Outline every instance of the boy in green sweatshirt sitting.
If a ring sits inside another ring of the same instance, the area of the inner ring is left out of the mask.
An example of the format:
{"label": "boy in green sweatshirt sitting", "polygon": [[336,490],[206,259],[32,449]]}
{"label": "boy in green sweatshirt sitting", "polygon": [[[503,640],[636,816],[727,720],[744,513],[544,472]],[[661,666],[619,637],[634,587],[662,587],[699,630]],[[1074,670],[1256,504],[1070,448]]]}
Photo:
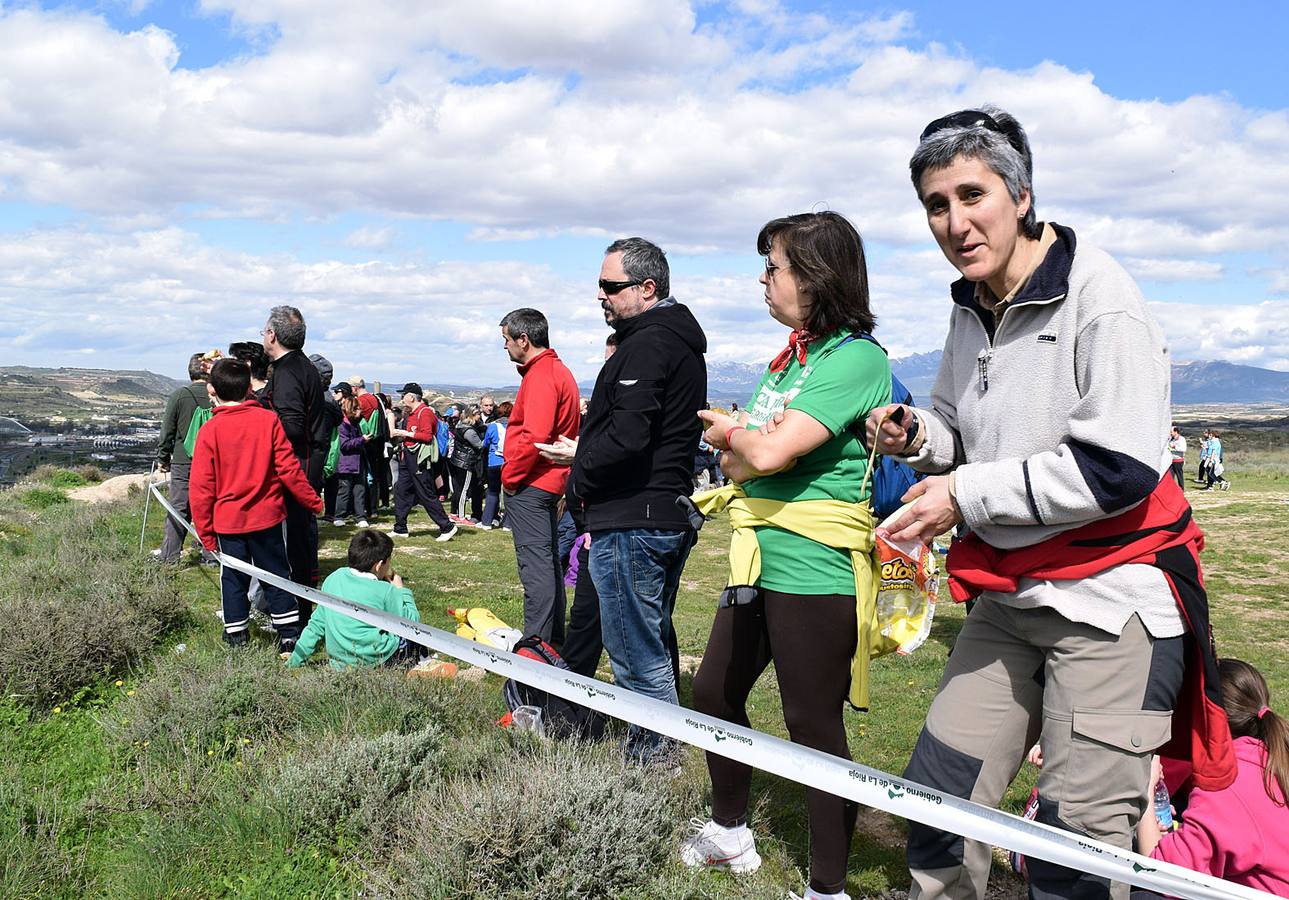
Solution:
{"label": "boy in green sweatshirt sitting", "polygon": [[[376,627],[319,605],[301,634],[287,662],[288,667],[304,666],[323,638],[332,667],[395,665],[403,663],[415,663],[420,651],[418,646]],[[348,549],[348,567],[339,569],[328,576],[321,588],[323,592],[419,622],[419,613],[412,594],[392,567],[393,540],[385,534],[369,528],[355,532]]]}

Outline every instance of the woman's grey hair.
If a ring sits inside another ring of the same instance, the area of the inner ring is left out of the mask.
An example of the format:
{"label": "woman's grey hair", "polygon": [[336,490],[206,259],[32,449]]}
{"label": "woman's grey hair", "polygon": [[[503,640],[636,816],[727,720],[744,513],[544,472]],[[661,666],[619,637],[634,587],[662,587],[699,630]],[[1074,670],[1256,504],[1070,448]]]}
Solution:
{"label": "woman's grey hair", "polygon": [[306,335],[306,327],[303,316],[297,308],[291,306],[281,305],[272,308],[268,320],[267,327],[274,331],[278,343],[289,350],[299,350],[304,346]]}
{"label": "woman's grey hair", "polygon": [[605,256],[621,251],[624,272],[630,280],[637,281],[653,280],[656,286],[656,295],[660,300],[670,296],[669,267],[664,253],[658,246],[647,240],[639,237],[632,237],[614,241],[605,251]]}
{"label": "woman's grey hair", "polygon": [[947,167],[959,158],[980,160],[1002,179],[1013,201],[1019,203],[1023,194],[1029,195],[1029,209],[1021,221],[1021,229],[1026,238],[1037,239],[1041,236],[1041,226],[1037,219],[1032,181],[1032,156],[1026,132],[1015,118],[997,107],[987,105],[975,110],[965,110],[937,120],[929,125],[910,162],[910,173],[918,198],[922,201],[921,180],[926,171]]}

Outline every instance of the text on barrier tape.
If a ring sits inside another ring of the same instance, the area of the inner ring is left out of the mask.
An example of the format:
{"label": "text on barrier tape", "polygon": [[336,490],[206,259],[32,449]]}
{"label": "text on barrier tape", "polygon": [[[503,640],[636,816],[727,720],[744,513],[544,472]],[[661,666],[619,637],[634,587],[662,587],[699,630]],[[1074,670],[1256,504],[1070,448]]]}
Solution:
{"label": "text on barrier tape", "polygon": [[[298,584],[220,552],[221,563],[288,592],[427,647],[603,713],[784,778],[932,827],[1081,871],[1188,900],[1265,900],[1273,895],[1114,847],[1079,835],[974,803],[859,764],[766,734],[474,642],[442,630]],[[197,532],[153,485],[149,488],[169,513],[196,538]]]}

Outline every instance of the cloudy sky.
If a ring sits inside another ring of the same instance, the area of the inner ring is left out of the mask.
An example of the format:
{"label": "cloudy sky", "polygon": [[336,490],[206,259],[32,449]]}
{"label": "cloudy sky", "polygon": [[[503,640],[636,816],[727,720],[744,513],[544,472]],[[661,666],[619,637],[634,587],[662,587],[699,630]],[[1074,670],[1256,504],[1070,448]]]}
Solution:
{"label": "cloudy sky", "polygon": [[894,356],[935,349],[943,342],[953,271],[934,246],[907,177],[907,160],[924,123],[949,111],[993,101],[1027,125],[1035,151],[1037,211],[1112,252],[1138,279],[1169,334],[1175,359],[1225,359],[1289,371],[1289,79],[1284,77],[1289,10],[1280,0],[1024,3],[890,5],[662,0],[383,0],[220,0],[0,3],[0,363],[143,368],[180,376],[189,352],[255,337],[274,303],[299,305],[309,322],[308,348],[328,355],[341,376],[499,385],[515,382],[495,326],[507,309],[536,305],[551,318],[553,343],[581,378],[593,375],[606,329],[594,293],[603,246],[617,235],[644,234],[668,249],[675,291],[706,327],[714,360],[764,360],[782,345],[785,332],[765,315],[753,242],[760,225],[776,215],[828,207],[852,218],[867,240],[879,336]]}

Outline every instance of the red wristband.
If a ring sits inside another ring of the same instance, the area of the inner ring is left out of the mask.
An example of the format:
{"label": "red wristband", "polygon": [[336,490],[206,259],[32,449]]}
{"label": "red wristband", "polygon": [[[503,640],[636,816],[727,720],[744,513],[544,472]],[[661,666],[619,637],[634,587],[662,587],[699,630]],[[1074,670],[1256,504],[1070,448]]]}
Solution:
{"label": "red wristband", "polygon": [[735,425],[726,431],[725,438],[727,449],[732,449],[732,441],[731,443],[732,434],[738,431],[743,430],[743,426],[739,425]]}

